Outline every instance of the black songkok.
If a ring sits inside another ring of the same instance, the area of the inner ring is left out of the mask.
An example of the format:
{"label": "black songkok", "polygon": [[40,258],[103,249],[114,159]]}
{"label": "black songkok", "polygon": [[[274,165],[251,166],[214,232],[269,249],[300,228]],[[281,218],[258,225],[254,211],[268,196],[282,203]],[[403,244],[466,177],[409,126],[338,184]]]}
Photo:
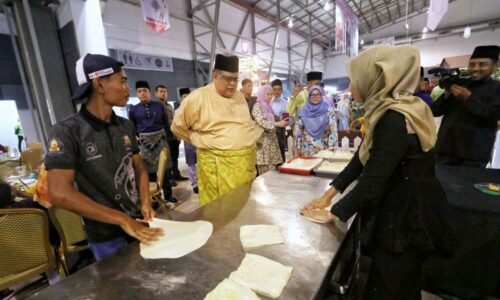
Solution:
{"label": "black songkok", "polygon": [[310,72],[308,73],[307,74],[307,81],[317,80],[321,81],[322,79],[322,72]]}
{"label": "black songkok", "polygon": [[150,88],[150,87],[147,81],[136,81],[136,89],[143,88],[151,89]]}
{"label": "black songkok", "polygon": [[215,61],[215,64],[214,69],[216,69],[233,73],[237,73],[239,70],[239,58],[236,56],[226,56],[221,54],[217,54]]}
{"label": "black songkok", "polygon": [[490,45],[486,46],[479,46],[475,48],[471,57],[471,59],[476,58],[489,58],[495,63],[498,61],[500,52],[500,47],[495,45]]}

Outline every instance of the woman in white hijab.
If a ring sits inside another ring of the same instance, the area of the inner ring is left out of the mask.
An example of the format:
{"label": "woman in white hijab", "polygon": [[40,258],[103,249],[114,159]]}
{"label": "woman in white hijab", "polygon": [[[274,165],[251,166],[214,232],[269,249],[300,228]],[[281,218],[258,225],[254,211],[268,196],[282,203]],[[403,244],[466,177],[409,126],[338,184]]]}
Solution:
{"label": "woman in white hijab", "polygon": [[338,129],[339,131],[344,130],[349,130],[350,104],[349,100],[350,94],[351,93],[346,93],[341,96],[341,99],[337,105],[338,117],[339,122]]}
{"label": "woman in white hijab", "polygon": [[[324,195],[305,206],[301,211],[304,216],[320,222],[341,221],[345,222],[357,213],[361,223],[360,241],[362,255],[369,257],[371,262],[368,281],[362,299],[420,299],[420,266],[427,256],[437,254],[450,255],[455,246],[454,230],[447,217],[449,210],[445,195],[435,175],[433,149],[436,139],[436,129],[431,111],[425,103],[412,95],[419,79],[420,55],[415,46],[379,46],[367,50],[348,62],[347,68],[351,83],[351,91],[355,100],[364,103],[366,134],[360,148],[348,165],[334,181]],[[324,210],[338,191],[342,192],[357,178],[358,184],[328,211]]]}

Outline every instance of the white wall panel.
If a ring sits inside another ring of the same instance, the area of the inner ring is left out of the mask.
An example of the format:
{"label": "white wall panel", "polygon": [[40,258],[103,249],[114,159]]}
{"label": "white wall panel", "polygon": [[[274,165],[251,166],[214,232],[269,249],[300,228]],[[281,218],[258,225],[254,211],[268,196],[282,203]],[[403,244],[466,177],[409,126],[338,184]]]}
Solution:
{"label": "white wall panel", "polygon": [[[191,42],[191,35],[189,23],[175,18],[170,18],[171,29],[165,32],[159,34],[152,31],[143,21],[140,7],[117,0],[108,0],[103,19],[108,46],[110,48],[123,49],[146,54],[157,55],[170,56],[183,59],[192,59]],[[171,1],[171,13],[186,16],[185,1]]]}

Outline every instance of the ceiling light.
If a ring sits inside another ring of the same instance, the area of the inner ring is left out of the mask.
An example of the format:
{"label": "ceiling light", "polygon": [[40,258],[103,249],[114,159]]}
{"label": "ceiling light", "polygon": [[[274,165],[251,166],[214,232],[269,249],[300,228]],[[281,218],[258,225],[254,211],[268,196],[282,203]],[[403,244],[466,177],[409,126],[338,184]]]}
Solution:
{"label": "ceiling light", "polygon": [[361,46],[362,45],[364,45],[364,40],[362,38],[360,41]]}
{"label": "ceiling light", "polygon": [[325,4],[324,5],[324,10],[327,11],[331,9],[332,8],[329,0],[326,0]]}
{"label": "ceiling light", "polygon": [[464,35],[463,33],[464,38],[468,39],[471,35],[471,27],[468,26],[464,28]]}
{"label": "ceiling light", "polygon": [[293,27],[293,19],[294,18],[290,17],[288,23],[288,27],[291,28]]}
{"label": "ceiling light", "polygon": [[405,23],[405,29],[408,30],[409,28],[409,24],[407,23]]}
{"label": "ceiling light", "polygon": [[423,33],[427,33],[428,32],[428,28],[426,27],[424,27],[422,31]]}

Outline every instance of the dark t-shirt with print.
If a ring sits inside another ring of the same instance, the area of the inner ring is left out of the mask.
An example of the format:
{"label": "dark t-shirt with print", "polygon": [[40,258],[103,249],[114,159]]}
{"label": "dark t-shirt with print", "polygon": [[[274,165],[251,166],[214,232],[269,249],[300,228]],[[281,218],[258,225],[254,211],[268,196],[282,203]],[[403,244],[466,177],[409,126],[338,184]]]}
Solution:
{"label": "dark t-shirt with print", "polygon": [[[56,124],[51,130],[48,151],[45,157],[45,166],[47,170],[54,169],[74,169],[77,187],[79,191],[101,205],[122,211],[134,218],[141,217],[140,210],[139,195],[132,160],[132,156],[139,152],[134,126],[129,120],[117,116],[113,113],[109,123],[103,121],[90,114],[84,105],[79,113]],[[125,234],[119,226],[84,218],[84,227],[89,241],[96,243],[109,241]]]}

